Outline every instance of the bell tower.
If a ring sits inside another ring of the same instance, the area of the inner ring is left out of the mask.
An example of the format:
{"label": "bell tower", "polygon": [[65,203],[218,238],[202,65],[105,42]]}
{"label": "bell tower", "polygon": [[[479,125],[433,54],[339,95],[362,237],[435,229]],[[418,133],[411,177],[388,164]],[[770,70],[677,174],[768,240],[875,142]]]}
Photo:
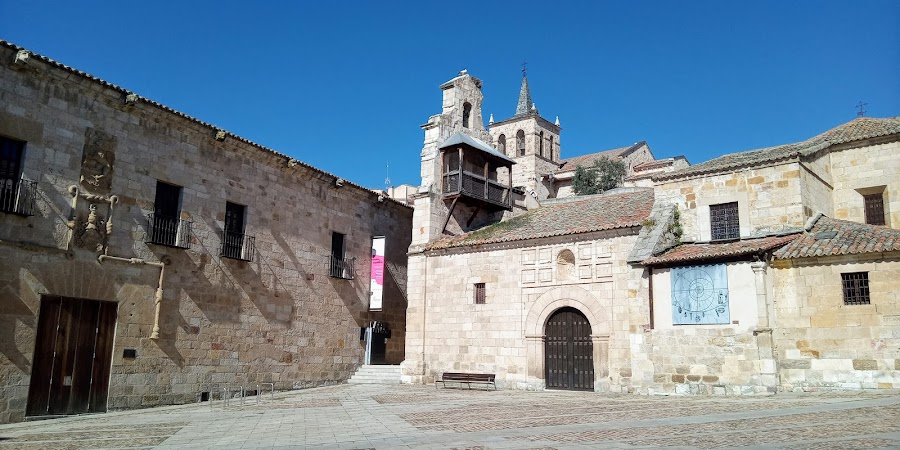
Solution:
{"label": "bell tower", "polygon": [[412,246],[424,244],[448,234],[460,234],[499,219],[503,211],[511,209],[512,198],[510,174],[514,161],[490,146],[491,136],[483,125],[481,81],[463,70],[454,78],[442,84],[442,112],[429,118],[422,128],[426,133],[421,154],[421,184],[415,196]]}
{"label": "bell tower", "polygon": [[527,196],[533,196],[539,200],[556,196],[546,176],[558,169],[560,162],[560,138],[561,128],[557,119],[554,124],[541,116],[531,95],[526,71],[523,67],[521,85],[515,113],[511,118],[489,123],[491,137],[498,151],[513,159],[517,163],[513,168],[513,186],[523,189]]}

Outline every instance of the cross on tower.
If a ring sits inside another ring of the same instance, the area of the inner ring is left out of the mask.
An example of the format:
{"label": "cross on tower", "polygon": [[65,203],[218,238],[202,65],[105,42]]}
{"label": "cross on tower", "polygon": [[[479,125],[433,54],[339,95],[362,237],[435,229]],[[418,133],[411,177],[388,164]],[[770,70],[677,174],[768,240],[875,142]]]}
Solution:
{"label": "cross on tower", "polygon": [[523,67],[522,69],[523,77],[526,76],[527,68],[527,61],[523,61]]}
{"label": "cross on tower", "polygon": [[868,104],[861,101],[855,106],[860,110],[856,113],[858,117],[863,117],[865,113],[864,107]]}

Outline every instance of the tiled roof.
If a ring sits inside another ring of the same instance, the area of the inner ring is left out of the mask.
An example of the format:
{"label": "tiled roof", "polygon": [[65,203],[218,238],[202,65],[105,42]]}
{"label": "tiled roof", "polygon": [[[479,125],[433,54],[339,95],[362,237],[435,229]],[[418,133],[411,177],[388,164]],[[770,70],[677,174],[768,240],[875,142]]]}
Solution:
{"label": "tiled roof", "polygon": [[638,148],[646,143],[645,140],[632,145],[624,147],[612,149],[590,154],[577,156],[563,161],[562,166],[555,172],[557,173],[575,170],[579,165],[584,166],[592,165],[594,161],[604,156],[611,159],[617,157],[623,157],[632,150]]}
{"label": "tiled roof", "polygon": [[605,194],[581,197],[575,197],[571,200],[542,206],[510,219],[463,235],[444,238],[428,244],[426,250],[505,242],[584,233],[613,229],[640,226],[642,221],[648,217],[654,202],[653,189],[640,189],[629,192],[616,194]]}
{"label": "tiled roof", "polygon": [[676,263],[693,262],[747,256],[764,252],[777,248],[786,244],[797,238],[797,234],[772,236],[719,243],[688,243],[677,246],[661,254],[644,260],[641,264],[648,265],[662,265]]}
{"label": "tiled roof", "polygon": [[445,148],[463,143],[490,155],[495,158],[505,161],[511,164],[516,164],[516,162],[479,139],[460,132],[456,132],[447,138],[444,142],[440,144],[439,148]]}
{"label": "tiled roof", "polygon": [[649,161],[642,162],[632,167],[632,170],[635,172],[645,171],[673,165],[675,160],[672,158],[666,158],[664,159]]}
{"label": "tiled roof", "polygon": [[740,168],[745,166],[808,155],[832,145],[900,133],[900,117],[884,118],[875,118],[861,117],[841,125],[816,136],[801,142],[735,153],[724,155],[702,163],[696,164],[687,168],[654,176],[654,179],[661,180],[698,175]]}
{"label": "tiled roof", "polygon": [[[29,58],[33,58],[51,66],[85,79],[104,87],[125,95],[134,94],[133,92],[90,74],[58,62],[50,58],[33,52],[10,42],[0,39],[0,47],[5,47],[15,51],[28,51]],[[298,165],[319,173],[336,178],[341,178],[302,161],[297,160],[289,156],[245,138],[226,131],[228,138],[236,140],[256,148],[261,151],[283,158],[288,161],[295,161]],[[170,114],[181,117],[200,126],[208,128],[212,131],[216,132],[223,129],[145,97],[139,96],[137,101],[150,105]],[[368,188],[348,180],[343,180],[347,185],[371,192]],[[409,207],[405,203],[390,199],[390,201]]]}
{"label": "tiled roof", "polygon": [[808,232],[802,234],[794,241],[775,252],[775,258],[784,259],[883,252],[888,251],[900,251],[900,231],[886,227],[839,220],[821,216]]}

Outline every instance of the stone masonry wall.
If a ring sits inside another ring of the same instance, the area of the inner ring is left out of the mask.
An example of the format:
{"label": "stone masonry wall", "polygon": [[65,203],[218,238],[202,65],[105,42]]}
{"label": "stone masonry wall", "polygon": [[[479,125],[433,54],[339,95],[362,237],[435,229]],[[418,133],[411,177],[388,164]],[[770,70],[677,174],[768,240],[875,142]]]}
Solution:
{"label": "stone masonry wall", "polygon": [[[405,353],[405,292],[406,254],[411,234],[412,209],[350,183],[337,186],[335,177],[226,134],[224,141],[216,141],[214,128],[144,101],[125,105],[125,92],[33,59],[26,67],[11,66],[16,51],[3,46],[0,57],[0,135],[25,141],[24,178],[38,182],[35,216],[0,215],[0,422],[22,420],[29,385],[41,294],[114,301],[119,303],[108,407],[118,409],[196,401],[200,393],[227,384],[274,382],[277,390],[344,382],[362,362],[364,348],[359,329],[371,320],[388,321],[393,332],[387,348],[387,361],[399,364]],[[146,243],[148,214],[153,212],[157,181],[181,186],[181,219],[191,221],[192,236],[189,250]],[[246,206],[246,234],[255,236],[256,251],[249,262],[220,257],[226,200]],[[387,237],[384,312],[368,312],[371,239],[379,234]],[[166,263],[159,339],[150,339],[159,267],[108,260],[98,263],[98,244],[111,256]],[[328,276],[332,231],[346,234],[346,257],[355,261],[356,277],[348,280]],[[90,220],[89,201],[80,194],[118,197],[112,212],[103,202],[95,205],[101,231],[111,222],[111,233],[95,239],[84,227]],[[70,221],[73,184],[80,192],[74,220]],[[136,348],[137,358],[122,359],[122,348]]]}
{"label": "stone masonry wall", "polygon": [[[594,319],[592,333],[602,338],[604,360],[595,387],[599,390],[627,390],[630,385],[629,337],[632,305],[637,299],[641,273],[624,263],[636,237],[628,233],[616,231],[565,239],[531,241],[532,246],[517,248],[473,248],[433,253],[413,253],[410,257],[410,299],[407,318],[407,357],[404,363],[404,382],[431,383],[434,377],[445,371],[496,372],[498,388],[539,389],[544,386],[542,333],[544,324],[537,320],[562,306],[575,306]],[[474,304],[474,283],[486,283],[486,304]],[[575,264],[559,264],[558,255],[566,249],[576,255]]]}
{"label": "stone masonry wall", "polygon": [[[900,389],[900,292],[896,280],[900,279],[900,255],[885,255],[883,259],[859,259],[852,257],[813,258],[809,260],[795,260],[796,267],[777,260],[773,270],[777,326],[775,336],[780,362],[781,382],[785,390],[813,390],[825,388],[852,389]],[[840,273],[868,272],[871,304],[863,305],[844,305]]]}
{"label": "stone masonry wall", "polygon": [[746,237],[761,230],[779,231],[785,226],[802,227],[809,216],[805,215],[802,200],[801,170],[796,163],[787,163],[769,167],[754,169],[744,169],[736,172],[689,179],[660,182],[656,187],[656,197],[676,205],[680,208],[684,240],[710,240],[709,205],[738,201],[741,237]]}
{"label": "stone masonry wall", "polygon": [[882,193],[887,216],[886,225],[900,230],[900,166],[900,141],[880,144],[833,151],[830,155],[831,167],[834,183],[833,194],[834,218],[864,223],[865,216],[862,194]]}

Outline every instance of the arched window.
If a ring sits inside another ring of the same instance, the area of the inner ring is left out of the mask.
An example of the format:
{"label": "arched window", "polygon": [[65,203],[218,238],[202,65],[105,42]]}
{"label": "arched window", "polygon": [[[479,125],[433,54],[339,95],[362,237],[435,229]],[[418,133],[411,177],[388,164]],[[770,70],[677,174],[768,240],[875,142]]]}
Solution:
{"label": "arched window", "polygon": [[463,106],[463,127],[465,128],[469,128],[469,124],[471,112],[471,104],[467,102],[465,102]]}
{"label": "arched window", "polygon": [[505,134],[501,134],[498,138],[498,149],[501,153],[506,154],[506,141]]}
{"label": "arched window", "polygon": [[564,248],[557,256],[557,279],[560,281],[571,280],[575,279],[575,257],[572,251]]}
{"label": "arched window", "polygon": [[525,156],[525,135],[523,130],[518,130],[516,137],[516,147],[518,152],[518,156]]}
{"label": "arched window", "polygon": [[544,151],[543,153],[544,147],[544,133],[545,132],[541,131],[539,137],[540,137],[539,144],[539,156],[543,157],[544,155]]}
{"label": "arched window", "polygon": [[551,135],[549,138],[549,155],[551,160],[556,160],[559,158],[555,158],[554,145],[554,137]]}

